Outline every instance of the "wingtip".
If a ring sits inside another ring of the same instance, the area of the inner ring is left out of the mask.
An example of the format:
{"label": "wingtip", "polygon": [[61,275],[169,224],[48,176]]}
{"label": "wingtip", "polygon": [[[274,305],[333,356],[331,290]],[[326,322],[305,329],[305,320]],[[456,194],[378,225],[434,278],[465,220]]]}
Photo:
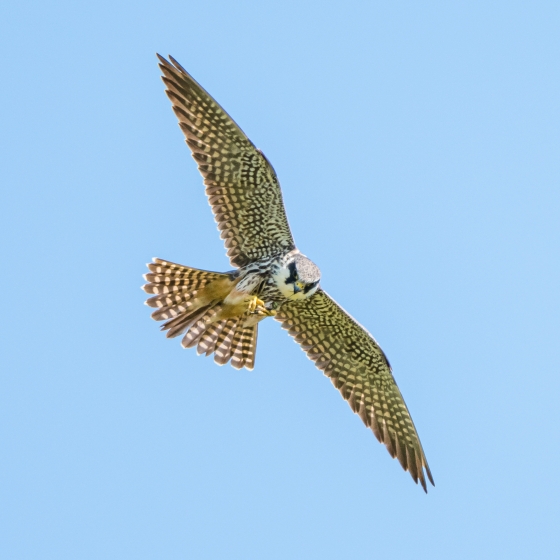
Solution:
{"label": "wingtip", "polygon": [[188,75],[187,71],[185,70],[179,62],[170,55],[168,55],[169,59],[174,66],[183,73]]}
{"label": "wingtip", "polygon": [[425,470],[426,468],[426,473],[427,475],[429,480],[433,487],[435,487],[435,483],[432,475],[430,470],[428,466],[426,464]]}
{"label": "wingtip", "polygon": [[430,482],[433,487],[435,487],[435,485],[431,472],[429,468],[426,464],[424,464],[421,475],[419,477],[420,482],[423,489],[426,494],[428,493],[427,485],[426,480],[426,475]]}
{"label": "wingtip", "polygon": [[160,62],[160,68],[166,67],[166,68],[178,71],[188,76],[189,76],[188,72],[184,69],[180,63],[172,56],[168,54],[168,59],[156,52],[157,57]]}

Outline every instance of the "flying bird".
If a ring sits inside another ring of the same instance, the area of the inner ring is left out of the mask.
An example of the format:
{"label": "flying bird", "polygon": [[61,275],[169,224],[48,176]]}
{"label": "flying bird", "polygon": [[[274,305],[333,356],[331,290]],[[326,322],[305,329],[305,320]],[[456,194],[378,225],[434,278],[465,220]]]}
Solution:
{"label": "flying bird", "polygon": [[151,318],[163,322],[162,329],[170,338],[182,335],[182,347],[196,347],[199,354],[214,355],[214,361],[221,365],[230,362],[234,368],[254,369],[258,323],[269,317],[277,319],[315,364],[331,381],[351,407],[410,475],[427,492],[426,477],[435,484],[411,416],[393,377],[389,362],[374,338],[321,288],[319,268],[296,247],[287,220],[278,179],[272,165],[214,99],[170,56],[169,61],[158,55],[168,98],[204,181],[209,202],[234,270],[222,273],[197,269],[156,258],[149,264],[144,289],[151,296],[145,303],[155,309]]}

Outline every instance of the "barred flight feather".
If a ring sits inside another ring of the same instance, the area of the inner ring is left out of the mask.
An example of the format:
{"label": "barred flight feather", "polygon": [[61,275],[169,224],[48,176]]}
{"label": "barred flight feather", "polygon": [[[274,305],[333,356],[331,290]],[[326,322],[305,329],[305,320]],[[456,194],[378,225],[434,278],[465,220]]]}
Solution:
{"label": "barred flight feather", "polygon": [[230,287],[234,285],[234,272],[226,274],[196,269],[155,258],[153,263],[148,263],[149,272],[144,276],[148,283],[143,288],[148,294],[157,294],[147,300],[146,304],[157,309],[151,315],[154,320],[166,322],[161,326],[169,339],[184,334],[181,343],[184,348],[197,347],[197,352],[208,356],[215,352],[215,362],[225,365],[231,358],[233,367],[238,368],[246,367],[250,369],[254,366],[257,326],[243,327],[245,318],[239,318],[213,321],[223,307],[220,301],[209,301],[208,290],[212,291],[214,284],[209,285],[213,282],[228,279]]}
{"label": "barred flight feather", "polygon": [[233,339],[236,328],[239,322],[238,318],[233,319],[229,319],[219,336],[216,345],[214,361],[220,365],[226,364],[229,360],[231,356],[230,352]]}
{"label": "barred flight feather", "polygon": [[[168,98],[193,156],[203,177],[210,203],[232,264],[241,267],[267,256],[292,251],[295,246],[286,218],[280,186],[273,168],[261,152],[257,149],[233,120],[209,94],[170,56],[170,62],[158,55]],[[245,219],[249,214],[253,220]]]}
{"label": "barred flight feather", "polygon": [[183,334],[186,330],[190,328],[207,313],[209,306],[205,306],[189,313],[189,312],[179,316],[175,319],[163,324],[161,328],[164,331],[168,330],[167,335],[166,333],[167,338],[173,338]]}
{"label": "barred flight feather", "polygon": [[210,356],[211,354],[215,352],[216,346],[217,341],[220,334],[226,325],[227,321],[222,321],[210,326],[206,332],[204,338],[201,339],[197,348],[197,352],[200,354],[205,353],[206,356]]}
{"label": "barred flight feather", "polygon": [[219,304],[218,306],[209,309],[190,327],[188,332],[185,335],[182,341],[182,346],[185,348],[190,348],[196,345],[199,339],[203,334],[209,325],[212,319],[221,307]]}

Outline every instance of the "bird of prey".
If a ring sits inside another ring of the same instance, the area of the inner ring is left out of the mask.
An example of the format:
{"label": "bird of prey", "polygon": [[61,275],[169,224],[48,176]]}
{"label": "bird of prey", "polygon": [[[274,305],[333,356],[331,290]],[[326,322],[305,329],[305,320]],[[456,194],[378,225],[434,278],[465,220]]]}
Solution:
{"label": "bird of prey", "polygon": [[255,363],[258,323],[268,317],[274,317],[332,382],[352,408],[411,476],[427,492],[426,477],[434,484],[419,438],[406,405],[393,377],[389,362],[374,338],[321,288],[319,268],[296,247],[288,224],[279,183],[272,165],[214,99],[171,56],[168,60],[158,55],[168,98],[204,181],[207,196],[234,271],[220,273],[197,269],[155,258],[150,264],[144,291],[152,295],[145,304],[156,309],[152,314],[153,319],[166,322],[161,326],[169,338],[183,335],[182,347],[196,347],[199,354],[214,355],[214,361],[221,365],[231,361],[232,367],[252,369]]}

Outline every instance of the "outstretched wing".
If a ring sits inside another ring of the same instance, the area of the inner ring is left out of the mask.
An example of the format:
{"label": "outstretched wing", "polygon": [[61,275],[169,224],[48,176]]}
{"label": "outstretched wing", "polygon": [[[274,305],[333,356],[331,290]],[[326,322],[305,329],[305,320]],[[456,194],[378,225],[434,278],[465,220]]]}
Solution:
{"label": "outstretched wing", "polygon": [[391,372],[391,368],[383,352],[372,336],[320,288],[315,294],[306,300],[286,303],[279,310],[276,318],[315,363],[340,391],[355,413],[359,414],[366,426],[370,427],[379,441],[385,444],[392,457],[397,457],[403,468],[409,471],[416,484],[419,479],[422,486],[427,492],[424,470],[433,486],[433,479],[412,419]]}
{"label": "outstretched wing", "polygon": [[232,265],[241,267],[249,263],[274,254],[288,252],[295,247],[284,209],[280,186],[273,168],[263,154],[252,143],[232,119],[202,87],[170,56],[171,63],[158,55],[166,91],[192,154],[204,179],[207,194]]}

